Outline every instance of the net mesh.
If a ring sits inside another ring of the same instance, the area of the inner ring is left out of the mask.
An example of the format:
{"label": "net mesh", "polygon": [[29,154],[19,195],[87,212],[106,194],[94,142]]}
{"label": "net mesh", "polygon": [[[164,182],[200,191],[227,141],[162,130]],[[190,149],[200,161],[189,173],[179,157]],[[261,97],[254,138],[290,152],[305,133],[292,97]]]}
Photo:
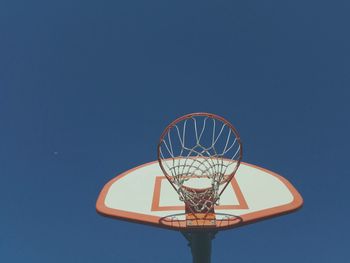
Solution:
{"label": "net mesh", "polygon": [[242,156],[241,145],[238,135],[233,126],[223,119],[205,115],[191,115],[173,123],[166,129],[161,138],[158,148],[159,163],[163,171],[179,195],[180,200],[185,202],[193,212],[203,213],[212,210],[214,205],[218,203],[221,194],[225,187],[219,187],[232,179],[239,165]]}

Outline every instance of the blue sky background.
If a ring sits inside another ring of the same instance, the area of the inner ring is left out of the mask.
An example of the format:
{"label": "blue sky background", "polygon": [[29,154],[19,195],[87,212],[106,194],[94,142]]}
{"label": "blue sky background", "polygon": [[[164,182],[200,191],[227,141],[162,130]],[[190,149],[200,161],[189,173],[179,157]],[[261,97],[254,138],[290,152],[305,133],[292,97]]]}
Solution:
{"label": "blue sky background", "polygon": [[191,262],[190,252],[183,237],[179,233],[105,218],[95,214],[95,201],[102,186],[117,174],[140,164],[156,160],[156,144],[162,130],[169,122],[182,114],[199,111],[213,112],[230,120],[240,132],[244,145],[244,161],[262,166],[279,173],[291,181],[304,197],[305,205],[299,212],[218,234],[213,243],[213,262],[347,262],[349,241],[349,188],[350,184],[349,159],[350,68],[349,1],[163,1],[22,1],[13,0],[0,2],[0,262],[11,262]]}

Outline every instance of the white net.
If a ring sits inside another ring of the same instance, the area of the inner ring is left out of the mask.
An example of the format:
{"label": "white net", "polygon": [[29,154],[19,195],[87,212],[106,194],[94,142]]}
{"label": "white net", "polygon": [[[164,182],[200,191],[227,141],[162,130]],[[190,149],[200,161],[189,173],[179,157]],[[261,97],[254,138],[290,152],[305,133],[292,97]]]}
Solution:
{"label": "white net", "polygon": [[180,200],[185,202],[194,212],[209,212],[219,200],[220,195],[225,188],[224,184],[229,182],[233,177],[239,165],[242,155],[241,143],[238,134],[232,125],[222,118],[218,116],[209,114],[191,114],[177,120],[167,127],[162,135],[158,148],[158,156],[160,165],[164,173],[178,193]]}

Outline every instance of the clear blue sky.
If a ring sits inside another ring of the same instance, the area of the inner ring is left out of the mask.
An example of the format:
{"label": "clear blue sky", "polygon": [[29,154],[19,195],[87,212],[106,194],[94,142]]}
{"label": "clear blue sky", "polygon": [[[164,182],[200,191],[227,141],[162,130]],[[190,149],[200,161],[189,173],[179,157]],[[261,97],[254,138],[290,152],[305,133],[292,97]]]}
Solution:
{"label": "clear blue sky", "polygon": [[348,166],[350,124],[349,120],[350,68],[349,1],[159,1],[22,1],[13,0],[0,2],[0,262],[73,262],[191,262],[190,252],[183,237],[179,233],[100,217],[95,211],[95,201],[102,186],[117,174],[140,164],[156,159],[156,144],[162,130],[168,122],[185,113],[203,111],[216,113],[232,121],[241,134],[245,149],[243,160],[278,172],[291,181],[304,197],[305,205],[299,212],[219,234],[213,244],[213,262],[347,262],[349,241],[349,198],[350,174]]}

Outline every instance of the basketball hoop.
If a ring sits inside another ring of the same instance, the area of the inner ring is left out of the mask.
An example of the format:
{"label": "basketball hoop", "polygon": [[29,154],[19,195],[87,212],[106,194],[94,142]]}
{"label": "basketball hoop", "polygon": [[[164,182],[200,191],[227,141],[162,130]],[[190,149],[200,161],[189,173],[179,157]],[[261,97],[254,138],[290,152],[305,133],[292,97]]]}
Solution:
{"label": "basketball hoop", "polygon": [[217,115],[208,113],[193,113],[180,117],[167,126],[161,136],[158,146],[158,162],[165,176],[178,194],[180,200],[184,202],[188,220],[204,222],[200,218],[210,218],[214,214],[214,219],[209,219],[215,221],[215,217],[214,206],[218,204],[220,196],[234,176],[240,164],[242,157],[242,146],[239,135],[233,125],[223,118]]}
{"label": "basketball hoop", "polygon": [[208,113],[192,113],[179,118],[168,125],[161,135],[157,150],[157,161],[146,163],[122,172],[105,184],[100,193],[96,203],[96,210],[101,215],[131,222],[145,224],[181,232],[188,242],[194,263],[210,263],[212,246],[212,240],[219,231],[237,227],[296,211],[302,207],[303,203],[302,197],[289,181],[280,175],[267,169],[251,164],[242,162],[242,145],[238,133],[232,124],[220,116]]}

